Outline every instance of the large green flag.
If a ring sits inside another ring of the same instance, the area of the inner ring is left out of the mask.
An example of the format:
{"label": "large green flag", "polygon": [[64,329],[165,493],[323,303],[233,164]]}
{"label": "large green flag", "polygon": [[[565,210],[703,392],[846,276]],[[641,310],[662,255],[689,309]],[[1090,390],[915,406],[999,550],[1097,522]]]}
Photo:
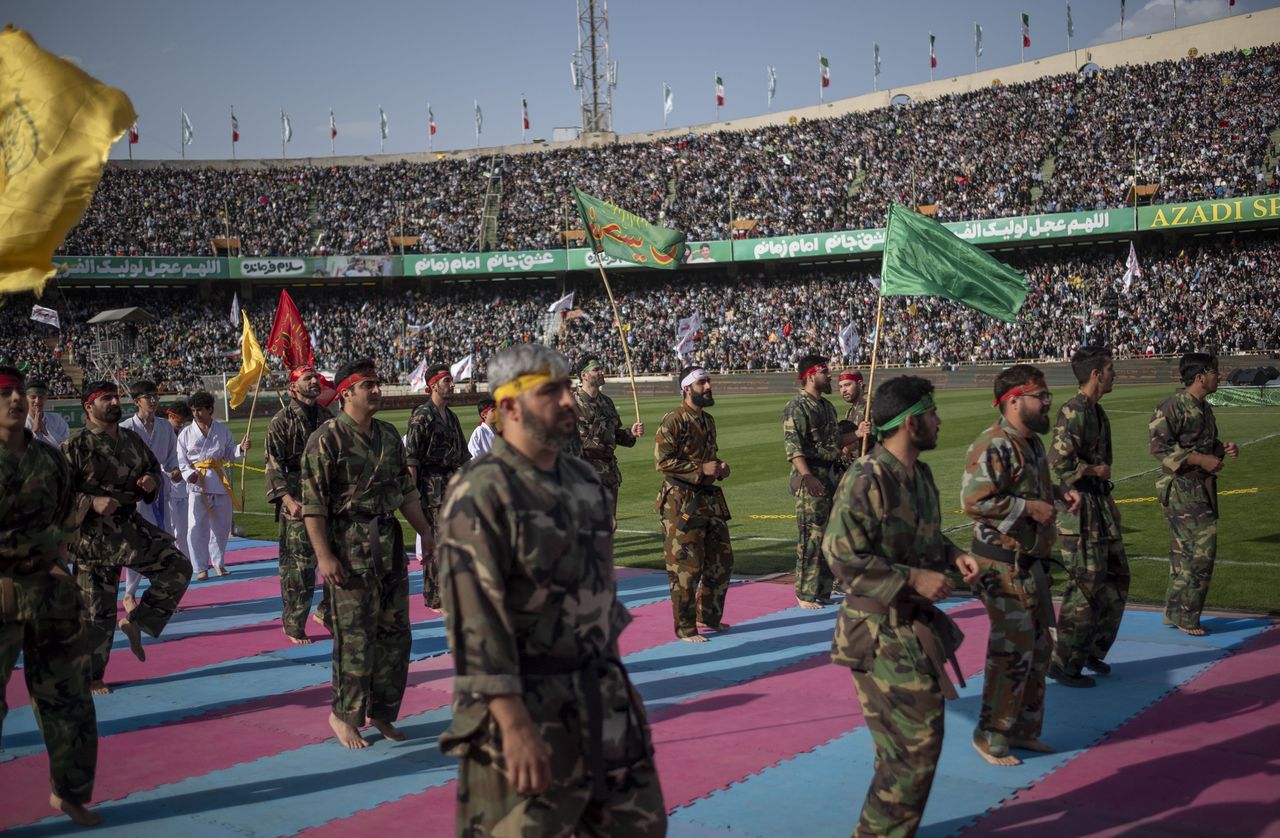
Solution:
{"label": "large green flag", "polygon": [[681,264],[686,237],[684,233],[655,225],[610,203],[602,201],[579,190],[575,187],[573,191],[579,213],[593,249],[614,258],[652,268],[675,269]]}
{"label": "large green flag", "polygon": [[1027,280],[1024,276],[973,245],[961,239],[937,222],[896,203],[890,209],[883,255],[880,294],[884,296],[934,296],[946,298],[1008,322],[1014,321],[1028,294]]}

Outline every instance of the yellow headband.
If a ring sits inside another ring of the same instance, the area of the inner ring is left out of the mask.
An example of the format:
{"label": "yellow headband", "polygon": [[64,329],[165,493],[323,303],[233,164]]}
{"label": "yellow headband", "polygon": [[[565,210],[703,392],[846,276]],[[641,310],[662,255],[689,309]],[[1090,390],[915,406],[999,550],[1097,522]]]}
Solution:
{"label": "yellow headband", "polygon": [[500,386],[493,391],[493,397],[497,403],[508,398],[515,398],[528,391],[549,382],[560,380],[552,377],[549,367],[545,367],[537,371],[520,375],[516,378]]}

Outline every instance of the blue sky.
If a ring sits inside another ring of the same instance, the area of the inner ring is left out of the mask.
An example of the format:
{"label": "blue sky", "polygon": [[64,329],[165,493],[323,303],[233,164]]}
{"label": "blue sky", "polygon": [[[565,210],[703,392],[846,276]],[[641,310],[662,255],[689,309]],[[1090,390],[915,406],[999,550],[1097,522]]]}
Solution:
{"label": "blue sky", "polygon": [[[430,101],[438,126],[434,149],[469,148],[475,144],[473,101],[478,100],[485,116],[481,145],[519,143],[521,94],[528,98],[534,138],[551,138],[553,127],[579,124],[578,95],[570,86],[569,59],[577,43],[575,0],[221,0],[8,0],[5,19],[30,32],[40,44],[129,94],[138,113],[141,142],[133,148],[135,158],[179,158],[179,110],[186,109],[196,133],[187,157],[223,159],[231,155],[229,108],[234,104],[240,127],[239,158],[280,157],[280,109],[289,111],[293,132],[289,157],[329,155],[328,108],[336,112],[338,154],[377,154],[379,105],[389,116],[388,154],[426,150],[426,105]],[[928,32],[937,34],[938,79],[974,70],[974,22],[984,26],[982,68],[994,68],[1019,61],[1020,12],[1031,15],[1030,59],[1066,50],[1065,0],[899,0],[890,3],[865,0],[614,0],[610,5],[610,49],[619,69],[614,101],[614,130],[624,134],[662,128],[661,82],[673,87],[672,126],[699,124],[715,119],[714,76],[724,77],[727,100],[720,119],[748,117],[766,112],[766,65],[776,65],[778,80],[774,111],[814,104],[818,97],[818,52],[829,57],[832,79],[827,101],[859,95],[872,90],[872,43],[881,44],[881,89],[928,81]],[[1119,38],[1119,0],[1077,0],[1071,4],[1076,48]],[[1126,37],[1172,28],[1174,0],[1128,0]],[[1226,15],[1229,0],[1181,0],[1176,4],[1180,26]],[[1236,0],[1235,15],[1275,6],[1280,0]],[[125,157],[126,147],[118,142],[112,157]]]}

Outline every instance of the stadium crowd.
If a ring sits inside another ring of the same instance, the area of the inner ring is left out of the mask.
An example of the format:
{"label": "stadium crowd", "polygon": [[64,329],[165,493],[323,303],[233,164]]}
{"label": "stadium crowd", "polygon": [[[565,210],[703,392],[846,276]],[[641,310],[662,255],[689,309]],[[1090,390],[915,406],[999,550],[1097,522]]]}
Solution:
{"label": "stadium crowd", "polygon": [[[1139,245],[1144,274],[1125,295],[1119,285],[1127,249],[1120,245],[1017,252],[1007,258],[1029,276],[1030,296],[1016,324],[1006,324],[942,299],[887,297],[880,355],[883,363],[917,365],[1003,363],[1013,359],[1065,359],[1086,336],[1115,346],[1118,358],[1206,349],[1225,354],[1280,348],[1280,322],[1273,313],[1280,294],[1280,236],[1263,233]],[[510,343],[551,338],[570,356],[599,355],[613,373],[623,371],[623,359],[607,298],[593,277],[576,287],[575,309],[548,319],[547,307],[569,289],[549,280],[433,284],[428,290],[349,288],[291,290],[310,331],[320,367],[332,369],[350,356],[376,357],[380,368],[404,381],[421,359],[452,363],[474,353],[478,377],[489,354]],[[681,364],[674,351],[677,320],[697,313],[703,322],[692,356],[715,370],[791,370],[797,356],[814,349],[840,357],[837,334],[852,322],[862,341],[850,360],[865,364],[869,359],[876,304],[875,262],[834,267],[781,270],[772,274],[699,272],[663,278],[617,277],[616,295],[638,373],[673,373]],[[101,310],[138,304],[158,318],[131,334],[138,350],[124,366],[127,376],[154,378],[171,392],[190,392],[206,377],[237,371],[239,328],[229,317],[232,290],[215,286],[208,300],[193,301],[185,290],[84,290],[69,286],[47,295],[41,304],[58,308],[64,326],[60,337],[25,319],[30,309],[26,297],[0,309],[0,332],[8,354],[48,375],[58,393],[71,393],[71,384],[52,355],[55,351],[88,368],[92,333],[83,322]],[[244,306],[262,343],[268,336],[278,293],[264,286]]]}
{"label": "stadium crowd", "polygon": [[89,212],[61,249],[71,255],[197,255],[209,252],[212,237],[239,237],[243,255],[383,254],[392,251],[389,235],[414,237],[423,253],[476,250],[490,176],[500,196],[496,250],[562,247],[571,183],[688,234],[691,240],[727,238],[730,216],[757,220],[759,236],[881,227],[888,201],[934,205],[940,221],[1124,206],[1134,180],[1158,185],[1157,203],[1276,192],[1280,173],[1266,162],[1271,133],[1280,125],[1277,66],[1280,47],[1274,46],[1055,77],[826,119],[741,131],[724,131],[593,149],[575,149],[417,163],[398,161],[362,166],[108,169]]}

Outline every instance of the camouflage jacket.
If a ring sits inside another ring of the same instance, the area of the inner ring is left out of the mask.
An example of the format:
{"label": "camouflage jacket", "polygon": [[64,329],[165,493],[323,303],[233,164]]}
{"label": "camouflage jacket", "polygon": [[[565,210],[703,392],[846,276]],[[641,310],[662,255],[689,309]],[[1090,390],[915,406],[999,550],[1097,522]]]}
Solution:
{"label": "camouflage jacket", "polygon": [[23,573],[21,563],[31,560],[56,558],[60,544],[70,539],[74,531],[72,516],[74,498],[69,470],[66,461],[58,449],[38,440],[28,430],[24,432],[27,447],[20,457],[0,445],[0,573],[16,570]]}
{"label": "camouflage jacket", "polygon": [[[956,575],[953,562],[963,552],[942,533],[939,495],[929,465],[917,460],[913,477],[894,455],[878,445],[856,461],[833,496],[832,513],[823,537],[823,554],[848,595],[874,599],[886,605],[911,605],[922,600],[907,583],[912,567]],[[869,670],[884,632],[912,633],[910,623],[899,624],[889,615],[869,613],[844,604],[836,625],[832,661],[859,670]],[[963,636],[950,620],[936,620],[930,625],[944,653],[953,653]]]}
{"label": "camouflage jacket", "polygon": [[[519,694],[552,747],[554,760],[581,761],[582,743],[566,746],[555,737],[586,728],[585,706],[576,697],[574,670],[609,658],[617,663],[601,670],[606,759],[621,757],[623,752],[643,750],[645,742],[636,740],[628,716],[644,716],[618,659],[617,638],[632,617],[617,598],[614,574],[611,506],[593,469],[580,459],[560,455],[555,473],[544,472],[499,437],[489,455],[464,466],[451,482],[442,514],[438,551],[449,646],[454,656],[453,723],[439,741],[444,752],[462,756],[480,749],[501,755],[495,726],[488,718],[486,696]],[[562,671],[550,675],[530,670],[555,663]]]}
{"label": "camouflage jacket", "polygon": [[703,463],[719,460],[714,418],[707,411],[696,411],[683,404],[663,417],[655,435],[655,455],[656,469],[668,478],[660,488],[655,508],[661,510],[669,494],[678,493],[681,508],[692,518],[716,517],[727,520],[730,516],[722,491],[713,478],[700,474]]}
{"label": "camouflage jacket", "polygon": [[852,422],[856,425],[861,423],[866,415],[866,398],[864,396],[849,406],[844,419]]}
{"label": "camouflage jacket", "polygon": [[[158,492],[144,493],[136,484],[143,476],[151,476],[158,488],[165,477],[158,462],[148,446],[137,434],[125,428],[118,428],[116,439],[98,427],[90,426],[78,430],[63,443],[63,450],[70,468],[75,501],[75,520],[79,522],[78,538],[71,543],[71,551],[77,563],[127,566],[142,558],[154,538],[170,538],[167,534],[145,521],[135,509],[138,502],[151,503]],[[100,515],[91,508],[95,497],[109,497],[121,504],[117,510],[105,516]]]}
{"label": "camouflage jacket", "polygon": [[607,394],[600,392],[593,398],[580,388],[574,391],[578,410],[578,434],[582,447],[581,455],[594,466],[604,485],[616,488],[622,483],[615,452],[616,446],[634,447],[638,439],[623,424],[615,404]]}
{"label": "camouflage jacket", "polygon": [[442,504],[446,485],[454,472],[471,458],[466,439],[457,416],[448,407],[442,411],[428,398],[413,411],[409,421],[405,444],[408,455],[408,465],[417,470],[417,487],[424,508],[437,508]]}
{"label": "camouflage jacket", "polygon": [[1186,462],[1191,453],[1222,457],[1224,450],[1218,435],[1215,415],[1210,405],[1183,391],[1170,397],[1157,406],[1149,423],[1149,451],[1160,463],[1161,475],[1156,484],[1157,494],[1164,499],[1175,478],[1203,481],[1208,475],[1205,471]]}
{"label": "camouflage jacket", "polygon": [[1052,503],[1055,497],[1045,450],[1039,436],[1025,437],[1002,418],[982,432],[968,450],[961,485],[961,497],[965,513],[974,520],[973,540],[1044,559],[1049,557],[1055,537],[1053,525],[1040,525],[1024,513],[1027,500],[1042,500]]}
{"label": "camouflage jacket", "polygon": [[1052,475],[1058,483],[1080,490],[1081,504],[1078,515],[1059,509],[1056,521],[1058,532],[1065,535],[1083,535],[1088,539],[1121,539],[1120,515],[1108,488],[1099,485],[1102,481],[1083,475],[1086,467],[1094,465],[1112,465],[1113,457],[1110,421],[1101,405],[1080,392],[1060,407],[1048,455]]}
{"label": "camouflage jacket", "polygon": [[296,501],[301,502],[301,473],[302,459],[308,438],[330,415],[325,409],[317,404],[308,405],[294,398],[289,403],[274,415],[268,427],[265,444],[265,482],[268,502],[279,503],[286,494]]}
{"label": "camouflage jacket", "polygon": [[323,424],[308,439],[302,461],[302,515],[326,518],[330,542],[336,554],[356,573],[374,568],[371,540],[372,519],[378,518],[379,547],[382,557],[399,557],[396,550],[403,551],[401,529],[393,513],[405,503],[419,498],[408,473],[404,450],[397,432],[391,424],[374,418],[370,435],[365,435],[345,412]]}
{"label": "camouflage jacket", "polygon": [[[783,436],[786,458],[790,464],[798,457],[804,456],[811,471],[819,473],[837,463],[841,456],[838,420],[835,408],[828,400],[822,397],[815,398],[802,391],[783,408]],[[793,464],[791,476],[796,477],[798,473]]]}

